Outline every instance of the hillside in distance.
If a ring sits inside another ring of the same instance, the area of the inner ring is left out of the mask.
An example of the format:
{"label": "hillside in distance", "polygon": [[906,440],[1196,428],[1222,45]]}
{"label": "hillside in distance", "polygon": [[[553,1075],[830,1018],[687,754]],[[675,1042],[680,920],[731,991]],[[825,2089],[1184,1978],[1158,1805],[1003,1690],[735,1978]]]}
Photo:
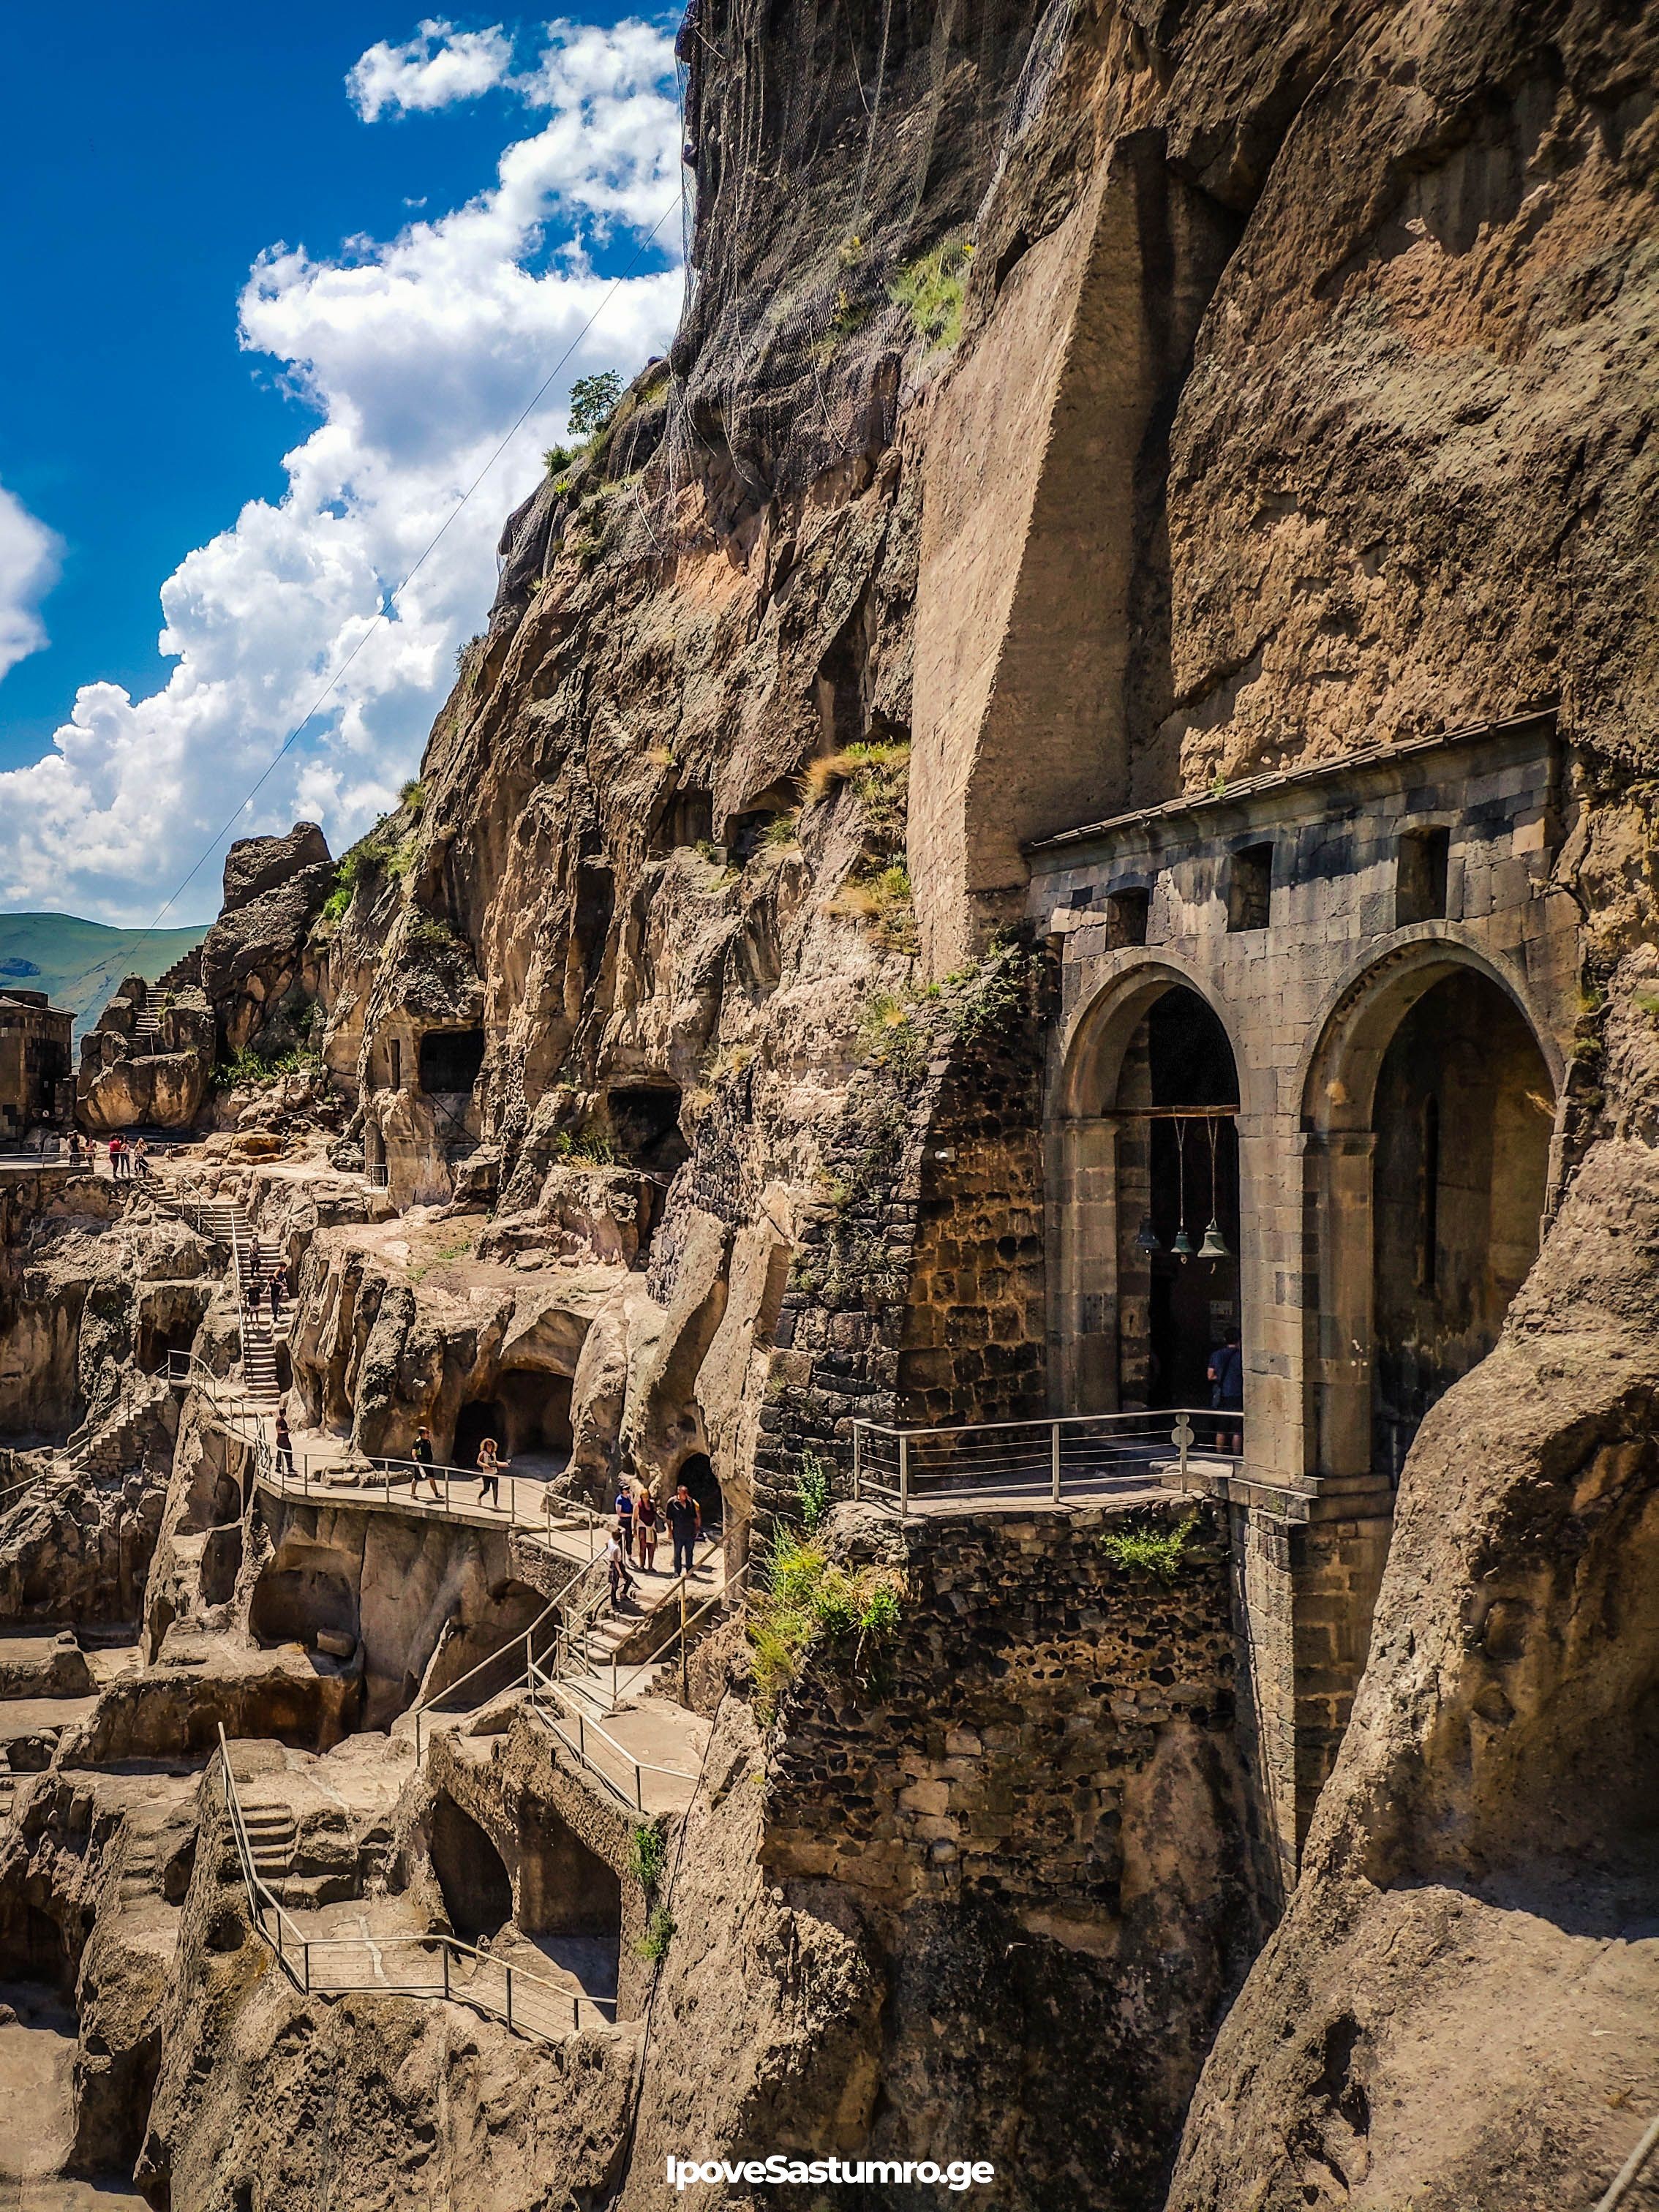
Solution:
{"label": "hillside in distance", "polygon": [[125,975],[136,972],[153,981],[206,936],[206,926],[149,932],[120,928],[58,913],[0,913],[0,993],[11,987],[46,992],[53,1004],[75,1013],[77,1039]]}

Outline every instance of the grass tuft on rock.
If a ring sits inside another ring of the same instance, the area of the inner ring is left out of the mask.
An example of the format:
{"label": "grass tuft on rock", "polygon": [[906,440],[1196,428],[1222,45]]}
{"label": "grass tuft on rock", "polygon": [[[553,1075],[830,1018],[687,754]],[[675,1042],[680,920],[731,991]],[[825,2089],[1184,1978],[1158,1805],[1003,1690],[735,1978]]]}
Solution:
{"label": "grass tuft on rock", "polygon": [[1145,1572],[1165,1583],[1173,1581],[1181,1568],[1186,1547],[1196,1525],[1195,1516],[1190,1516],[1177,1524],[1134,1519],[1102,1535],[1102,1549],[1115,1565],[1124,1571]]}
{"label": "grass tuft on rock", "polygon": [[948,239],[891,277],[888,285],[889,299],[908,309],[915,334],[932,348],[953,348],[960,339],[964,291],[974,251],[972,241],[961,234]]}
{"label": "grass tuft on rock", "polygon": [[777,1532],[762,1567],[760,1589],[751,1602],[747,1633],[756,1688],[756,1711],[763,1725],[771,1724],[783,1694],[800,1679],[815,1651],[857,1682],[873,1680],[872,1662],[896,1631],[902,1616],[900,1579],[895,1571],[873,1565],[849,1568],[831,1560],[823,1544],[812,1534],[786,1527]]}

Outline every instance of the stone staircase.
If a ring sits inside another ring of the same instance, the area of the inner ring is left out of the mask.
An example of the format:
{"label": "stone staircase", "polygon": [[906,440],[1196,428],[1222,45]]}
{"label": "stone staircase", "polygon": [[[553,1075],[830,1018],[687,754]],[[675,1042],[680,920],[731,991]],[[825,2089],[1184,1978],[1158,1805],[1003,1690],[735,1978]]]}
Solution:
{"label": "stone staircase", "polygon": [[255,1871],[275,1894],[281,1896],[283,1885],[291,1874],[299,1833],[291,1807],[283,1803],[243,1798],[241,1807],[249,1849]]}
{"label": "stone staircase", "polygon": [[136,1905],[152,1901],[163,1895],[167,1866],[179,1850],[180,1838],[178,1829],[161,1823],[131,1824],[117,1889],[118,1904]]}
{"label": "stone staircase", "polygon": [[147,984],[134,1020],[133,1040],[140,1056],[159,1051],[161,1015],[167,1004],[182,989],[200,987],[201,961],[199,948],[184,956],[153,982]]}

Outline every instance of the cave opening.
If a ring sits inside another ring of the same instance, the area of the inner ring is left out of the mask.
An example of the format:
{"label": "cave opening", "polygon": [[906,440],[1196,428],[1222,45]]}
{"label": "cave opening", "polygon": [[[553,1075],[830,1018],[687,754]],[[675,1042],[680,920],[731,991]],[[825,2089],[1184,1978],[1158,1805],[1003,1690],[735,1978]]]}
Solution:
{"label": "cave opening", "polygon": [[683,1462],[675,1478],[676,1484],[684,1483],[700,1510],[704,1531],[721,1531],[725,1523],[724,1495],[708,1454],[695,1451]]}
{"label": "cave opening", "polygon": [[606,1109],[617,1144],[631,1166],[649,1172],[671,1176],[689,1156],[689,1148],[679,1127],[682,1093],[679,1085],[665,1080],[611,1088],[606,1093]]}
{"label": "cave opening", "polygon": [[497,1400],[506,1424],[505,1450],[508,1455],[551,1456],[562,1464],[568,1459],[573,1442],[571,1418],[572,1377],[533,1370],[507,1370],[496,1379]]}
{"label": "cave opening", "polygon": [[502,1459],[510,1456],[508,1446],[509,1427],[506,1412],[498,1400],[469,1401],[461,1407],[456,1421],[451,1464],[469,1472],[476,1468],[480,1449],[486,1437],[494,1438]]}
{"label": "cave opening", "polygon": [[495,1936],[513,1916],[512,1881],[507,1866],[484,1829],[447,1794],[438,1796],[433,1812],[430,1836],[430,1859],[452,1929],[463,1941],[477,1943]]}
{"label": "cave opening", "polygon": [[419,1041],[419,1083],[422,1090],[429,1094],[456,1096],[471,1093],[483,1067],[487,1040],[482,1029],[428,1030]]}

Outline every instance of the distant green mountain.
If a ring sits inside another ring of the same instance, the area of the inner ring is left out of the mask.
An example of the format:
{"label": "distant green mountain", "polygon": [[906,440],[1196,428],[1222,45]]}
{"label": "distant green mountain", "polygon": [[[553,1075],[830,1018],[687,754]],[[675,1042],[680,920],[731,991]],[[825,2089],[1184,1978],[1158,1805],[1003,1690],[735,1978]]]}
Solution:
{"label": "distant green mountain", "polygon": [[47,993],[53,1004],[76,1014],[76,1037],[92,1023],[125,975],[137,972],[152,981],[206,936],[206,926],[149,933],[114,927],[61,914],[0,913],[0,994],[9,986]]}

